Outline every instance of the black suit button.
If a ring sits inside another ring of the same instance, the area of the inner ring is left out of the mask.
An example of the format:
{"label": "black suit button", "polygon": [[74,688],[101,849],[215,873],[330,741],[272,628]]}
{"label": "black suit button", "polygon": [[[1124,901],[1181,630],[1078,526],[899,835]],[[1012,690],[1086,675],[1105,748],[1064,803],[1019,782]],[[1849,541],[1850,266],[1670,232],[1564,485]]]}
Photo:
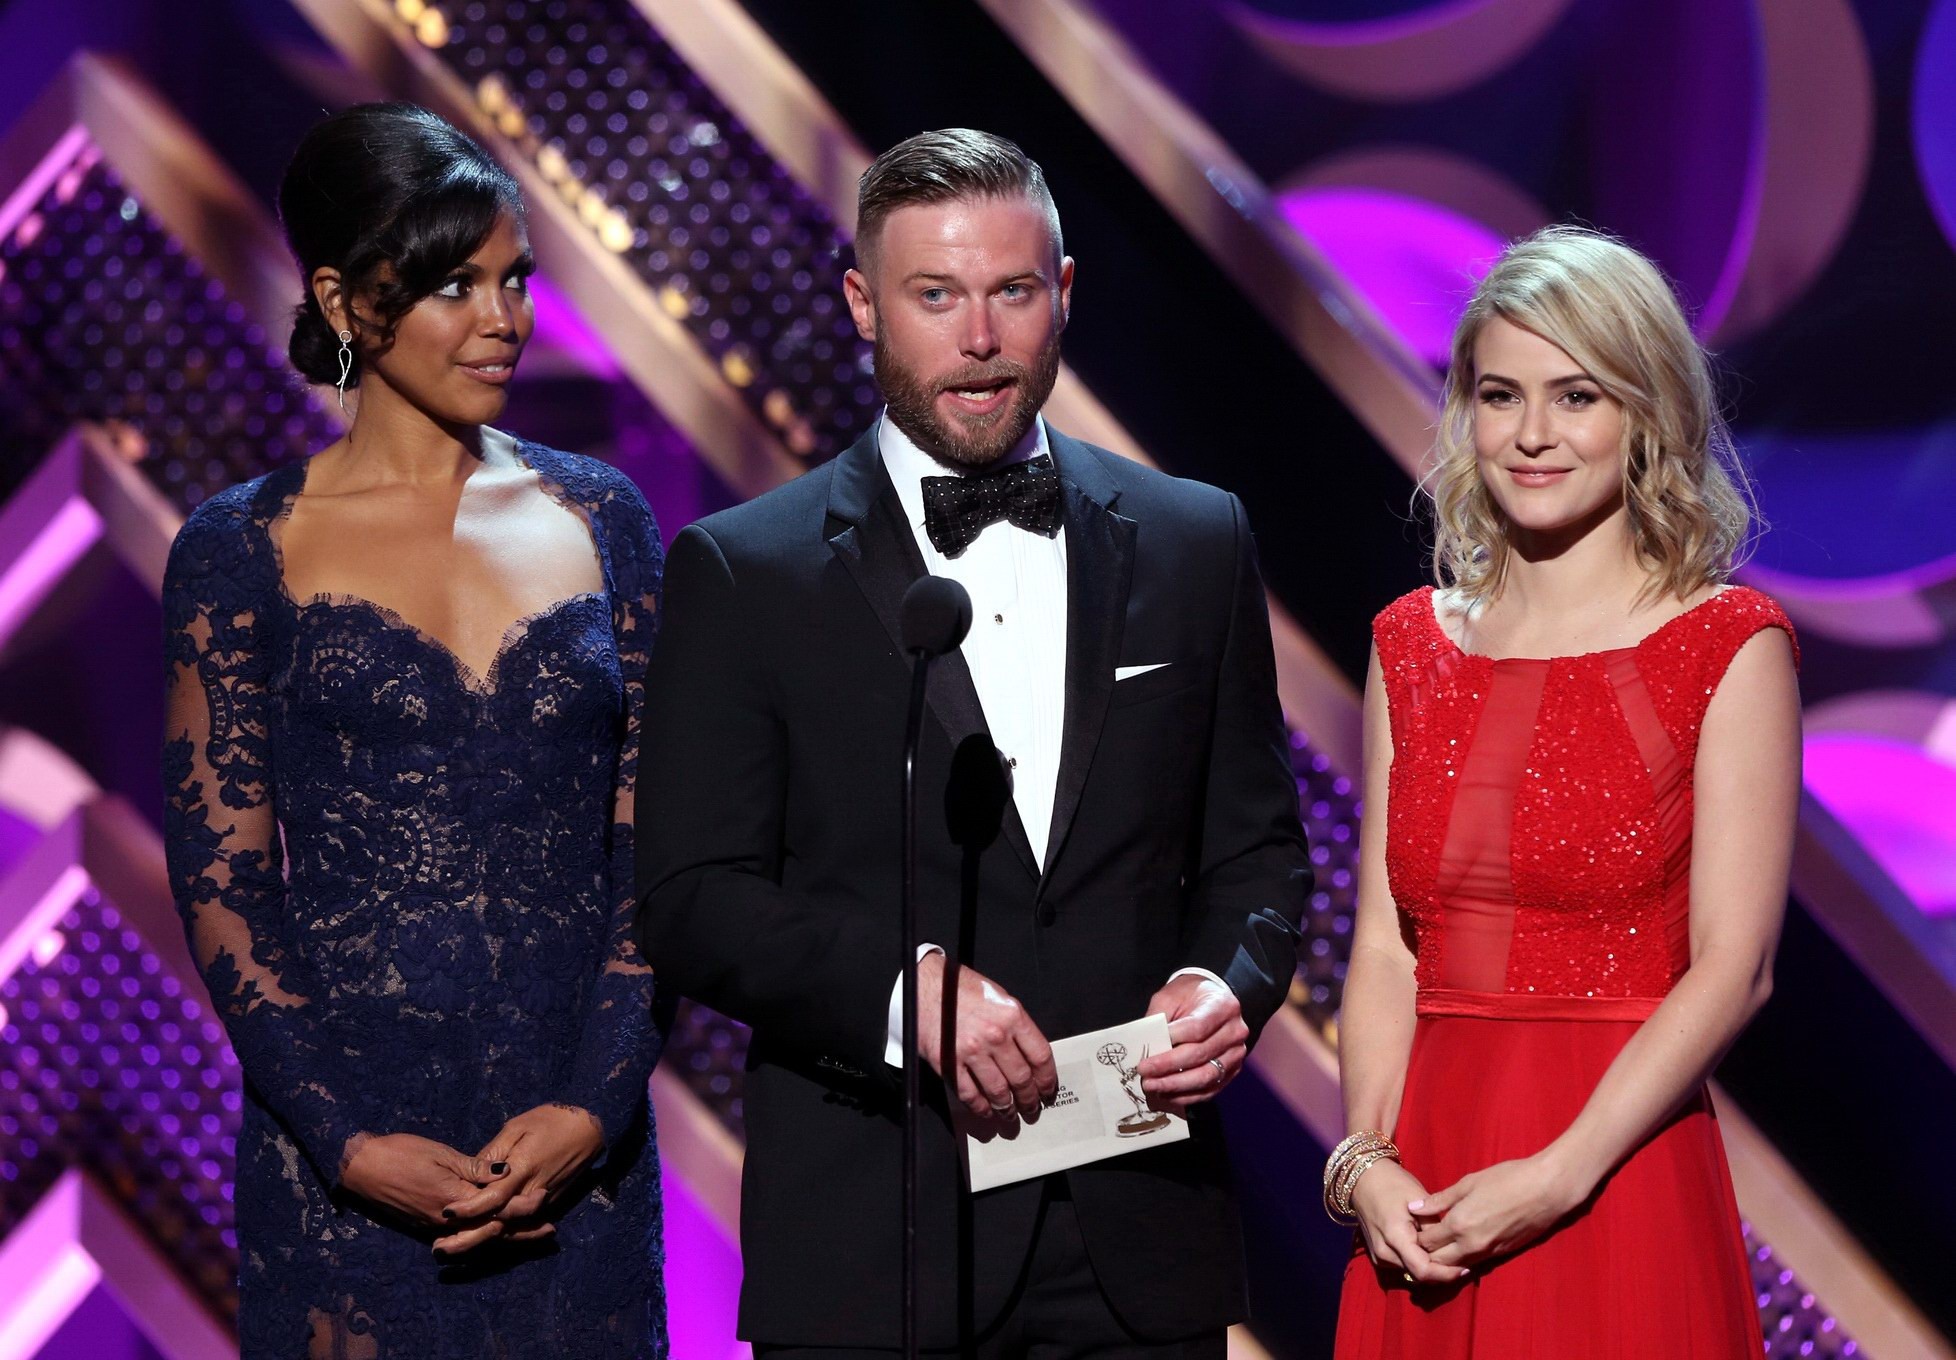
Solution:
{"label": "black suit button", "polygon": [[1042,926],[1050,926],[1055,923],[1057,914],[1054,908],[1049,905],[1042,905],[1038,910],[1036,916],[1037,923]]}

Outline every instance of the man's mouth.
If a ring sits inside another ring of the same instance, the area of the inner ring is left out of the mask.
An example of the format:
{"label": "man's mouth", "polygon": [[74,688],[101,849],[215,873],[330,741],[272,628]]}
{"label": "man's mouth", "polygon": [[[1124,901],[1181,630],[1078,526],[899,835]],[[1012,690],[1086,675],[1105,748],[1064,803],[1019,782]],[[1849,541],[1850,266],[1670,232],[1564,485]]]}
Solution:
{"label": "man's mouth", "polygon": [[1003,406],[1009,397],[1014,384],[1009,377],[998,378],[942,389],[942,395],[950,398],[954,409],[973,415],[989,414]]}

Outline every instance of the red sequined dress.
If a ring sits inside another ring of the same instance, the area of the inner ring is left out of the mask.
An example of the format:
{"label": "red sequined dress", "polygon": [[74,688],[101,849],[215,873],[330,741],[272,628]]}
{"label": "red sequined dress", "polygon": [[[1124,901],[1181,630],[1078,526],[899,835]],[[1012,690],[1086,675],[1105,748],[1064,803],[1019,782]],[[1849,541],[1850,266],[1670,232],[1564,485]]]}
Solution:
{"label": "red sequined dress", "polygon": [[[1440,627],[1429,587],[1400,598],[1373,627],[1392,724],[1386,864],[1393,896],[1416,943],[1417,1024],[1394,1138],[1408,1170],[1433,1192],[1480,1168],[1539,1152],[1573,1122],[1615,1056],[1686,970],[1695,745],[1709,699],[1738,649],[1761,629],[1792,627],[1769,597],[1730,587],[1662,625],[1636,646],[1573,657],[1492,659],[1463,652]],[[1345,1273],[1336,1348],[1338,1360],[1596,1360],[1663,1355],[1680,1360],[1753,1360],[1763,1348],[1729,1173],[1710,1102],[1702,1091],[1611,1175],[1588,1205],[1547,1237],[1453,1286],[1407,1286],[1398,1270],[1376,1271],[1359,1243]]]}

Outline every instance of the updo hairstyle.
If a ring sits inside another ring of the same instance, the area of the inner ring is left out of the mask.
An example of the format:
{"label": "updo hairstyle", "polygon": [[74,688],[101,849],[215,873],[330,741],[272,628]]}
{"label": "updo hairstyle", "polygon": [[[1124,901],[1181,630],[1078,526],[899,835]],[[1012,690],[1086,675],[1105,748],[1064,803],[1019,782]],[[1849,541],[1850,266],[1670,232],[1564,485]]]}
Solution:
{"label": "updo hairstyle", "polygon": [[[298,305],[288,351],[294,367],[312,383],[338,382],[340,341],[316,299],[310,282],[319,268],[337,269],[358,336],[386,346],[401,318],[477,252],[503,214],[524,215],[520,191],[513,177],[478,143],[430,111],[407,103],[370,103],[350,107],[314,125],[299,145],[278,192],[279,217],[302,276],[303,301]],[[357,344],[350,383],[358,380],[360,348]]]}

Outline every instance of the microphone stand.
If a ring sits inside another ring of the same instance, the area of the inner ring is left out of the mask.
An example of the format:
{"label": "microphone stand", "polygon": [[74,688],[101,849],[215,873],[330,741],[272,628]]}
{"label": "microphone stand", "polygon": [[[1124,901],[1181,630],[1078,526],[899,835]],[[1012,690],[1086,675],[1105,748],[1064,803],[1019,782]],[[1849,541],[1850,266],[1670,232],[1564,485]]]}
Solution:
{"label": "microphone stand", "polygon": [[922,1137],[920,1027],[918,987],[920,928],[916,884],[917,842],[916,774],[930,661],[957,648],[969,630],[972,615],[970,598],[962,586],[947,578],[925,576],[913,582],[903,597],[901,641],[913,664],[904,749],[902,796],[901,903],[903,949],[901,990],[904,1102],[902,1271],[902,1353],[906,1360],[919,1356],[917,1225]]}
{"label": "microphone stand", "polygon": [[920,926],[916,890],[916,805],[915,768],[920,739],[931,653],[919,648],[913,651],[913,668],[903,761],[903,809],[901,903],[903,947],[902,1006],[904,1114],[902,1268],[902,1353],[906,1360],[918,1358],[918,1303],[917,1218],[922,1123],[920,1106],[921,1064],[919,1049],[919,970]]}

